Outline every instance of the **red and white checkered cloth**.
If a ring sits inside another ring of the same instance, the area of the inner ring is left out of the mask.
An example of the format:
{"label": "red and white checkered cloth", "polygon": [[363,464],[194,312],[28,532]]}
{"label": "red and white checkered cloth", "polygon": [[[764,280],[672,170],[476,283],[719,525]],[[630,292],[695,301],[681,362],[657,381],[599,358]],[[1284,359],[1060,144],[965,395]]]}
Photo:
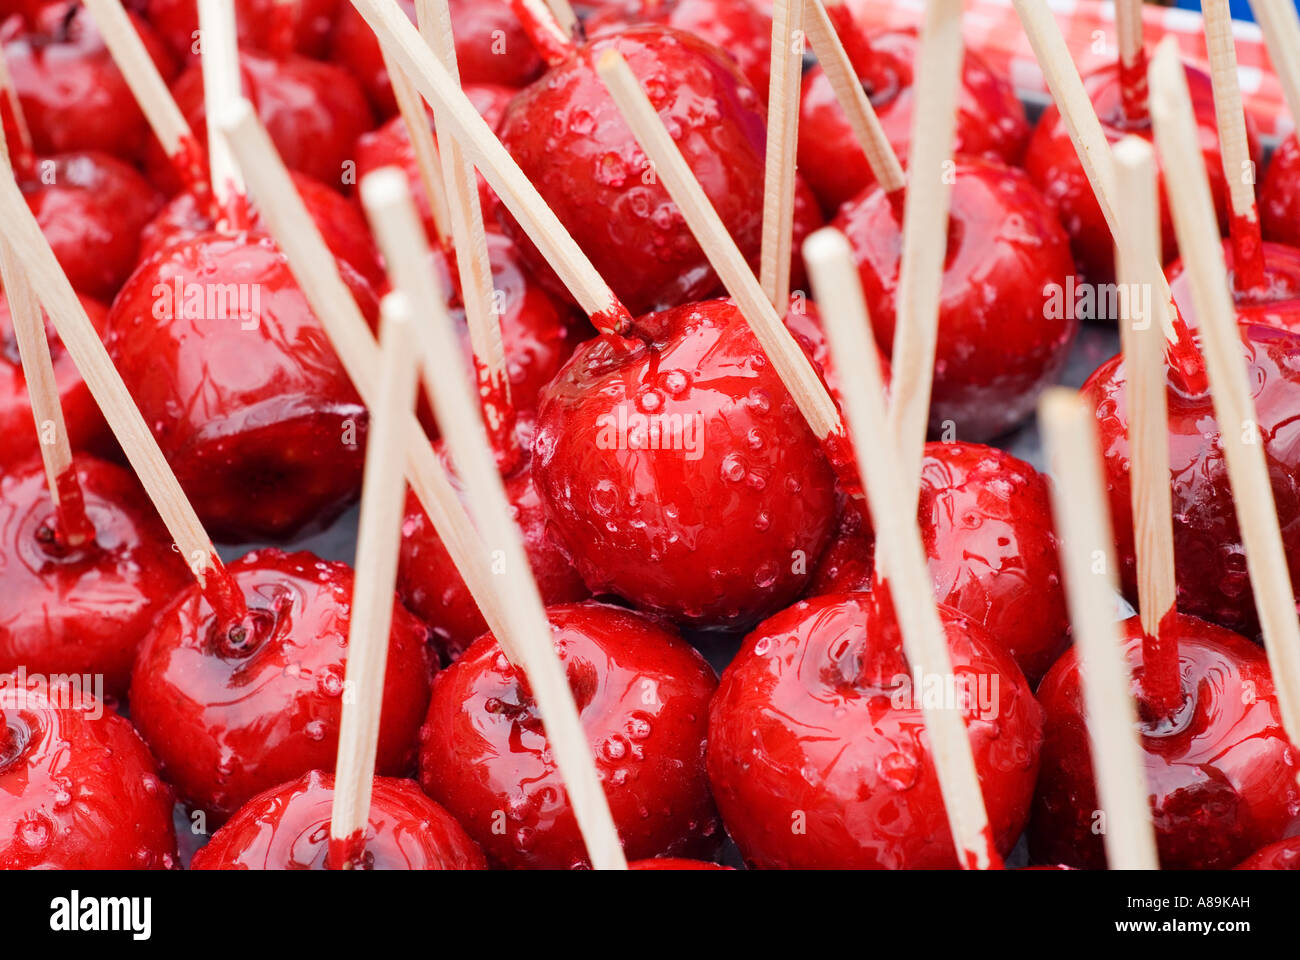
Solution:
{"label": "red and white checkered cloth", "polygon": [[[963,31],[969,48],[978,52],[994,69],[1009,76],[1018,89],[1045,92],[1045,82],[1010,0],[966,0]],[[1234,25],[1241,86],[1246,107],[1257,120],[1262,135],[1282,135],[1294,129],[1277,76],[1273,72],[1258,25],[1238,21]],[[1082,74],[1113,61],[1118,56],[1113,4],[1099,0],[1047,0],[1059,23]],[[1169,34],[1177,37],[1184,57],[1205,67],[1208,63],[1201,15],[1196,11],[1147,5],[1144,9],[1145,35],[1149,48]],[[870,30],[918,26],[925,0],[846,0],[856,19]]]}

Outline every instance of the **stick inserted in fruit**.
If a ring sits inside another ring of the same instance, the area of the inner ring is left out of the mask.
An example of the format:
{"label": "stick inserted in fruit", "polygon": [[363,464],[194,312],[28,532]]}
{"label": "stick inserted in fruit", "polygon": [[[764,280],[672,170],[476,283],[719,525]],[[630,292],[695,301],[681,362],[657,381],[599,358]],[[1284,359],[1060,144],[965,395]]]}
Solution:
{"label": "stick inserted in fruit", "polygon": [[[234,6],[224,0],[197,0],[201,39],[201,59],[206,115],[211,118],[218,115],[241,97],[241,78],[237,41]],[[212,189],[220,219],[234,229],[243,229],[248,223],[246,192],[242,176],[228,144],[217,127],[208,123],[208,150]]]}
{"label": "stick inserted in fruit", "polygon": [[[908,505],[913,494],[895,448],[884,405],[884,388],[858,274],[846,238],[829,227],[811,236],[803,248],[838,369],[855,371],[856,375],[844,380],[845,405],[876,534],[880,580],[888,582],[910,667],[922,675],[948,677],[954,674],[945,633],[937,610],[914,507]],[[932,704],[927,697],[922,710],[958,858],[965,868],[987,869],[1002,866],[994,845],[965,721],[960,710]]]}
{"label": "stick inserted in fruit", "polygon": [[790,298],[790,271],[792,248],[800,85],[802,70],[803,35],[803,0],[776,0],[773,12],[771,74],[769,91],[760,280],[768,298],[780,312],[785,310]]}
{"label": "stick inserted in fruit", "polygon": [[497,636],[512,662],[523,670],[542,715],[548,741],[564,781],[592,865],[599,869],[626,868],[621,844],[563,664],[556,653],[550,624],[528,561],[463,364],[443,294],[430,267],[426,243],[403,176],[398,171],[378,171],[363,182],[363,198],[396,287],[410,303],[427,305],[415,322],[424,364],[424,380],[446,442],[461,476],[474,519],[483,536],[483,548],[503,558],[493,585],[499,596],[507,633]]}
{"label": "stick inserted in fruit", "polygon": [[1075,643],[1079,646],[1092,763],[1101,810],[1106,814],[1104,840],[1108,865],[1112,869],[1159,869],[1137,713],[1130,693],[1130,674],[1114,609],[1117,595],[1112,532],[1092,411],[1074,391],[1056,387],[1042,397],[1039,416],[1053,470],[1053,514],[1062,539],[1062,557]]}
{"label": "stick inserted in fruit", "polygon": [[1147,69],[1142,16],[1143,0],[1115,0],[1115,17],[1119,56],[1119,72],[1121,88],[1121,104],[1126,121],[1133,127],[1141,126],[1149,120]]}

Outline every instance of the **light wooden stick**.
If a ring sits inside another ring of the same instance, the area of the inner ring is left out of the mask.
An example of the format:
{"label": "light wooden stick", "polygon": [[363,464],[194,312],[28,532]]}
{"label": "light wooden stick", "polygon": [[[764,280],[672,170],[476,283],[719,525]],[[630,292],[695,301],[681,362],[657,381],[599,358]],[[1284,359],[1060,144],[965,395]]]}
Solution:
{"label": "light wooden stick", "polygon": [[519,665],[525,672],[543,718],[548,741],[564,782],[592,864],[599,869],[626,869],[622,847],[562,663],[556,653],[551,628],[474,399],[438,282],[428,265],[427,252],[404,179],[394,172],[381,171],[368,177],[362,186],[363,201],[390,268],[390,277],[409,303],[427,304],[425,323],[418,323],[424,362],[424,380],[448,446],[460,472],[472,514],[484,537],[485,547],[505,558],[497,583],[512,645]]}
{"label": "light wooden stick", "polygon": [[1130,670],[1113,610],[1116,592],[1111,521],[1106,501],[1093,412],[1074,391],[1054,387],[1041,399],[1039,416],[1053,469],[1052,503],[1056,530],[1060,531],[1067,598],[1081,667],[1092,762],[1099,803],[1106,816],[1104,843],[1110,869],[1159,869],[1155,836],[1151,816],[1143,749],[1139,738],[1137,710],[1130,694]]}
{"label": "light wooden stick", "polygon": [[1172,37],[1161,44],[1151,70],[1152,104],[1157,146],[1165,159],[1163,170],[1175,226],[1199,321],[1199,330],[1239,525],[1242,534],[1255,601],[1285,728],[1293,742],[1300,742],[1300,627],[1255,408],[1242,355],[1242,344],[1219,236],[1213,198],[1200,156],[1195,121],[1186,80]]}
{"label": "light wooden stick", "polygon": [[[482,373],[480,392],[485,400],[500,398],[509,406],[509,383],[500,320],[495,309],[494,283],[475,167],[466,158],[455,138],[447,138],[442,151],[442,175],[448,190],[448,200],[462,294],[472,350]],[[450,10],[447,0],[416,0],[418,29],[458,86],[460,82]],[[494,435],[500,434],[510,410],[499,409],[497,402],[485,402],[483,409]],[[441,114],[435,107],[435,117]]]}
{"label": "light wooden stick", "polygon": [[[340,273],[336,262],[296,190],[267,133],[246,101],[241,100],[222,116],[211,119],[223,129],[234,146],[257,201],[260,217],[288,260],[291,269],[362,400],[371,406],[377,399],[380,386],[378,348],[369,327]],[[463,508],[456,491],[413,412],[406,423],[406,472],[410,483],[491,630],[501,636],[505,624],[496,601],[493,576],[478,535]]]}
{"label": "light wooden stick", "polygon": [[[936,607],[914,506],[908,506],[908,487],[887,422],[879,360],[870,338],[871,324],[847,239],[828,227],[810,237],[803,249],[837,368],[856,372],[843,382],[845,404],[877,539],[882,578],[887,580],[902,633],[904,649],[913,670],[925,676],[953,677],[946,633]],[[991,848],[988,819],[962,711],[935,705],[923,704],[924,722],[953,838],[963,867],[984,869],[1000,865],[997,852]]]}
{"label": "light wooden stick", "polygon": [[[201,40],[201,62],[207,118],[219,115],[242,95],[234,7],[228,0],[197,0]],[[208,123],[208,147],[212,189],[220,209],[227,215],[239,209],[246,191],[240,171],[231,152],[231,148],[214,124]]]}
{"label": "light wooden stick", "polygon": [[[0,94],[4,97],[15,125],[19,143],[15,148],[24,157],[33,157],[34,151],[30,131],[4,51],[0,44]],[[3,132],[3,125],[0,121],[0,132]]]}
{"label": "light wooden stick", "polygon": [[1139,606],[1144,632],[1158,636],[1161,619],[1175,606],[1176,592],[1168,443],[1166,372],[1161,334],[1149,311],[1158,282],[1150,270],[1159,261],[1160,225],[1153,150],[1145,140],[1131,135],[1115,147],[1118,198],[1129,215],[1116,250],[1117,274],[1123,296],[1120,328],[1128,382],[1128,408],[1131,461],[1131,493],[1137,558]]}
{"label": "light wooden stick", "polygon": [[580,26],[579,19],[568,0],[546,0],[546,3],[559,27],[570,37],[574,36],[576,31]]}
{"label": "light wooden stick", "polygon": [[394,0],[350,0],[397,64],[404,70],[436,112],[442,135],[456,138],[468,158],[479,169],[597,327],[602,332],[623,332],[632,321],[626,310],[445,69]]}
{"label": "light wooden stick", "polygon": [[1266,42],[1271,62],[1280,80],[1294,124],[1300,125],[1300,13],[1290,0],[1251,0],[1251,5]]}
{"label": "light wooden stick", "polygon": [[760,276],[763,289],[778,311],[784,314],[789,305],[799,108],[803,43],[802,20],[803,0],[775,0],[772,31],[771,72],[769,95]]}
{"label": "light wooden stick", "polygon": [[[1122,230],[1115,203],[1116,180],[1112,152],[1103,128],[1089,97],[1067,43],[1051,10],[1043,0],[1012,0],[1058,110],[1113,237],[1119,236]],[[1176,312],[1167,279],[1162,279],[1154,300],[1164,306],[1161,318],[1166,338],[1173,342],[1178,339],[1175,326]]]}
{"label": "light wooden stick", "polygon": [[172,158],[184,157],[190,152],[194,139],[190,126],[175,101],[120,0],[86,0],[85,4],[114,61],[167,155]]}
{"label": "light wooden stick", "polygon": [[1255,166],[1250,152],[1243,103],[1237,70],[1237,60],[1228,0],[1204,0],[1202,5],[1205,35],[1209,60],[1221,157],[1233,217],[1230,230],[1235,250],[1233,277],[1238,292],[1262,287],[1266,282],[1259,222],[1255,196]]}
{"label": "light wooden stick", "polygon": [[952,160],[963,55],[961,28],[961,0],[928,0],[921,34],[914,85],[914,109],[909,170],[911,186],[906,198],[892,363],[890,422],[908,494],[906,502],[909,513],[914,512],[919,492],[924,446],[928,430],[952,187]]}
{"label": "light wooden stick", "polygon": [[619,52],[611,48],[600,55],[596,69],[627,123],[733,299],[815,435],[821,439],[843,432],[837,408],[803,350],[790,334],[695,177],[636,78]]}
{"label": "light wooden stick", "polygon": [[453,245],[447,196],[441,170],[442,161],[422,98],[402,69],[392,62],[381,46],[380,51],[404,125],[411,143],[422,185],[428,198],[434,226],[441,248],[451,250]]}
{"label": "light wooden stick", "polygon": [[1115,17],[1120,63],[1130,66],[1136,65],[1142,56],[1144,28],[1142,18],[1143,0],[1115,0]]}
{"label": "light wooden stick", "polygon": [[865,155],[876,181],[887,194],[903,189],[905,182],[903,168],[859,79],[847,53],[821,0],[805,0],[804,21],[808,40]]}
{"label": "light wooden stick", "polygon": [[391,628],[405,494],[403,466],[407,436],[406,421],[417,397],[418,357],[409,306],[399,295],[389,294],[383,302],[378,397],[371,407],[355,564],[355,574],[345,676],[346,696],[343,703],[331,820],[331,846],[346,851],[332,866],[349,869],[361,851],[369,817]]}
{"label": "light wooden stick", "polygon": [[206,532],[129,393],[12,176],[0,175],[0,228],[33,290],[37,292],[63,343],[178,548],[199,584],[221,615],[243,616],[243,596],[231,596],[224,588],[231,584]]}

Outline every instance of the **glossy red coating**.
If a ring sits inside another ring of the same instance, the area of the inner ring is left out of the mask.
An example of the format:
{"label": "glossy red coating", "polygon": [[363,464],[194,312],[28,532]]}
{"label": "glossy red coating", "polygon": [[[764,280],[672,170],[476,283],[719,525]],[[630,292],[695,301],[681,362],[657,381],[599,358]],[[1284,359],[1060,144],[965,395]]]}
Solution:
{"label": "glossy red coating", "polygon": [[[1081,280],[1094,283],[1108,283],[1114,280],[1113,239],[1056,106],[1049,106],[1037,125],[1025,157],[1024,167],[1057,213],[1069,233]],[[1219,214],[1221,231],[1227,229],[1228,203],[1222,161],[1219,149],[1210,75],[1188,64],[1186,74],[1196,116],[1199,142]],[[1123,117],[1118,65],[1109,65],[1083,79],[1107,138],[1112,144],[1132,133],[1151,140],[1153,136],[1149,123],[1131,130]],[[1176,254],[1176,240],[1161,178],[1161,231],[1166,262]],[[1257,131],[1248,111],[1246,121],[1251,156],[1258,162],[1261,155]]]}
{"label": "glossy red coating", "polygon": [[1265,240],[1300,248],[1300,144],[1294,134],[1284,140],[1273,153],[1260,190],[1259,210]]}
{"label": "glossy red coating", "polygon": [[[279,539],[328,522],[358,494],[364,457],[366,412],[281,253],[270,239],[259,235],[228,235],[212,232],[170,245],[140,266],[115,303],[109,317],[107,345],[122,376],[211,535],[226,541]],[[373,317],[376,305],[368,284],[342,263],[343,273],[364,311]]]}
{"label": "glossy red coating", "polygon": [[[145,13],[150,23],[162,37],[176,56],[183,61],[198,62],[198,18],[196,0],[144,0]],[[328,51],[330,31],[338,9],[351,6],[344,0],[293,0],[297,8],[292,34],[292,48],[307,56],[324,57]],[[241,51],[251,48],[271,52],[280,41],[276,35],[279,28],[277,8],[285,6],[280,0],[234,0],[237,35]]]}
{"label": "glossy red coating", "polygon": [[[111,154],[127,161],[137,160],[152,135],[142,112],[109,53],[91,15],[77,2],[56,2],[41,7],[34,29],[22,16],[9,16],[0,27],[0,41],[38,155],[90,151]],[[150,25],[131,12],[132,23],[164,80],[169,83],[178,72],[174,61]]]}
{"label": "glossy red coating", "polygon": [[[1259,628],[1213,404],[1208,393],[1187,393],[1178,382],[1171,380],[1167,388],[1170,441],[1170,461],[1178,610],[1252,637]],[[1300,335],[1263,325],[1241,327],[1249,383],[1259,418],[1258,425],[1292,577],[1300,576],[1300,426],[1294,414],[1300,407]],[[1082,389],[1096,411],[1123,589],[1130,601],[1136,600],[1136,578],[1130,503],[1127,386],[1122,357],[1115,357],[1096,370]]]}
{"label": "glossy red coating", "polygon": [[616,593],[642,610],[663,613],[681,623],[704,628],[744,628],[791,602],[801,593],[832,532],[835,513],[834,475],[819,445],[737,309],[730,301],[709,301],[639,318],[636,333],[645,341],[598,338],[583,345],[542,396],[534,448],[534,472],[550,529],[595,594]]}
{"label": "glossy red coating", "polygon": [[129,723],[82,687],[38,676],[0,675],[0,869],[174,869],[177,865],[172,791],[159,776],[153,758]]}
{"label": "glossy red coating", "polygon": [[[427,195],[404,119],[397,115],[373,131],[363,134],[356,143],[357,185],[370,173],[385,166],[398,166],[405,172],[415,203],[431,239],[436,241],[437,236]],[[503,85],[465,85],[464,92],[495,133],[505,108],[517,91]],[[500,200],[479,173],[477,179],[484,218],[489,231],[496,223],[496,209]]]}
{"label": "glossy red coating", "polygon": [[1300,836],[1295,836],[1279,841],[1261,849],[1238,865],[1236,869],[1249,870],[1300,870]]}
{"label": "glossy red coating", "polygon": [[[716,687],[715,675],[702,657],[673,631],[630,611],[595,603],[551,607],[548,611],[557,652],[563,662],[626,855],[633,860],[665,855],[708,858],[722,840],[703,765],[708,702]],[[506,659],[495,639],[487,634],[436,679],[420,752],[420,782],[424,790],[457,818],[497,866],[569,869],[589,864],[570,805],[525,680]]]}
{"label": "glossy red coating", "polygon": [[[1233,866],[1254,851],[1300,825],[1300,789],[1295,780],[1296,749],[1287,742],[1264,651],[1241,636],[1192,617],[1176,615],[1167,620],[1178,639],[1183,705],[1168,721],[1141,721],[1141,734],[1161,866],[1166,869],[1221,869]],[[1077,656],[1071,648],[1049,672],[1037,691],[1047,717],[1039,786],[1029,833],[1032,859],[1098,869],[1105,866],[1102,836],[1094,829],[1098,805],[1093,782]],[[1125,656],[1131,666],[1134,696],[1138,696],[1142,662],[1142,632],[1134,617],[1126,622]]]}
{"label": "glossy red coating", "polygon": [[[338,192],[302,173],[290,170],[290,175],[302,200],[327,245],[337,258],[346,262],[377,290],[383,289],[388,281],[365,217],[356,203]],[[213,230],[216,225],[212,216],[211,196],[205,186],[196,191],[185,191],[174,196],[141,232],[139,261],[143,262],[159,249]],[[253,229],[265,232],[259,209],[254,205],[251,209]]]}
{"label": "glossy red coating", "polygon": [[[517,88],[529,83],[542,72],[543,63],[507,0],[449,0],[460,78],[463,84],[493,84]],[[348,1],[340,4],[332,36],[332,59],[346,67],[349,73],[360,81],[376,111],[384,118],[397,114],[397,106],[374,33]],[[415,21],[415,0],[397,0],[409,19]]]}
{"label": "glossy red coating", "polygon": [[[988,440],[1012,429],[1032,413],[1042,390],[1058,380],[1080,325],[1074,301],[1066,302],[1067,281],[1074,269],[1067,236],[1052,210],[1022,171],[987,161],[961,159],[956,165],[952,196],[948,246],[942,284],[938,335],[930,412],[930,433],[976,441]],[[888,355],[893,351],[902,245],[902,213],[880,187],[873,187],[843,206],[833,225],[849,237],[880,349]]]}
{"label": "glossy red coating", "polygon": [[81,455],[76,460],[76,472],[95,541],[70,548],[60,528],[41,463],[35,459],[6,473],[0,483],[0,673],[24,667],[31,673],[50,675],[67,673],[101,675],[104,692],[119,699],[126,694],[136,650],[162,608],[193,581],[134,476],[122,467]]}
{"label": "glossy red coating", "polygon": [[[596,73],[595,60],[606,48],[622,52],[741,251],[756,265],[760,251],[766,128],[761,100],[751,86],[715,47],[690,35],[657,26],[636,26],[618,35],[595,39],[519,94],[506,109],[500,132],[502,142],[631,313],[674,307],[718,292],[719,282],[707,260]],[[559,291],[559,282],[518,225],[503,213],[503,222],[539,278]],[[813,199],[801,182],[796,210],[795,245],[821,223]]]}
{"label": "glossy red coating", "polygon": [[[979,622],[999,648],[1008,652],[1034,684],[1060,656],[1068,641],[1069,626],[1051,514],[1048,479],[1031,466],[1001,450],[980,445],[955,442],[926,444],[918,516],[935,594],[941,602]],[[870,591],[874,569],[874,539],[857,509],[845,508],[837,534],[817,569],[809,592],[813,595]]]}
{"label": "glossy red coating", "polygon": [[[1249,291],[1244,295],[1234,292],[1239,322],[1245,324],[1262,324],[1300,333],[1300,249],[1288,245],[1266,242],[1261,246],[1266,280],[1261,288]],[[1184,270],[1182,261],[1178,260],[1168,267],[1167,272],[1175,304],[1188,327],[1194,330],[1198,323],[1189,277]],[[1223,248],[1226,266],[1231,275],[1235,260],[1232,241],[1224,241]]]}
{"label": "glossy red coating", "polygon": [[[350,187],[353,175],[354,145],[358,137],[373,127],[373,113],[357,81],[339,66],[294,55],[279,58],[243,49],[240,54],[240,71],[243,95],[252,103],[286,166],[341,191]],[[206,142],[207,126],[201,67],[195,62],[176,80],[171,90],[199,142]],[[153,181],[174,190],[180,186],[172,165],[155,143],[146,154],[147,168]]]}
{"label": "glossy red coating", "polygon": [[[452,662],[489,629],[445,547],[414,492],[408,490],[402,531],[397,590],[404,604],[432,628],[436,645],[445,659]],[[526,449],[521,460],[504,476],[506,494],[525,547],[543,602],[550,605],[583,600],[591,594],[566,556],[546,533],[543,511],[531,470],[531,458]],[[527,445],[532,429],[525,423],[521,442]],[[455,474],[446,463],[455,483]],[[445,452],[439,447],[439,455],[445,457]]]}
{"label": "glossy red coating", "polygon": [[109,155],[96,153],[71,153],[38,160],[36,170],[19,173],[19,184],[40,227],[76,291],[106,303],[111,301],[134,268],[137,258],[140,232],[159,210],[162,200],[152,185],[133,168]]}
{"label": "glossy red coating", "polygon": [[605,4],[585,21],[586,34],[592,38],[624,31],[634,25],[650,23],[671,27],[706,41],[728,55],[766,104],[768,98],[770,82],[772,23],[771,13],[762,11],[750,0],[616,0]]}
{"label": "glossy red coating", "polygon": [[1042,713],[1019,669],[977,623],[943,605],[939,608],[959,686],[936,692],[929,677],[915,683],[891,606],[882,609],[879,590],[871,594],[829,595],[798,603],[755,628],[724,673],[709,710],[708,775],[727,829],[749,865],[761,868],[897,869],[956,868],[958,863],[924,728],[920,698],[942,692],[962,702],[996,846],[1003,855],[1015,844],[1029,813],[1042,737]]}
{"label": "glossy red coating", "polygon": [[[337,752],[354,576],[347,564],[323,561],[306,552],[287,553],[269,549],[248,554],[226,567],[249,602],[253,628],[238,633],[224,630],[195,587],[187,590],[160,614],[136,661],[130,692],[133,721],[158,758],[167,779],[191,807],[205,810],[210,821],[221,823],[254,796],[314,769],[333,770]],[[419,725],[427,708],[432,667],[427,647],[428,630],[395,601],[378,746],[377,773],[387,776],[404,774],[411,768]]]}
{"label": "glossy red coating", "polygon": [[[39,456],[40,444],[7,299],[0,291],[0,435],[5,441],[0,447],[0,468],[7,468]],[[54,368],[56,388],[70,445],[74,450],[109,451],[114,445],[109,429],[76,367],[47,317],[45,326]],[[103,331],[108,310],[97,301],[81,295],[80,301],[95,330]]]}
{"label": "glossy red coating", "polygon": [[709,861],[694,860],[680,858],[660,857],[630,862],[628,866],[630,870],[640,871],[721,870],[728,870],[732,868]]}
{"label": "glossy red coating", "polygon": [[[823,71],[817,66],[805,74],[802,88],[798,158],[799,168],[828,215],[875,182],[868,163]],[[976,51],[965,50],[956,122],[955,153],[1018,165],[1029,137],[1029,125],[1011,82],[990,70]],[[909,156],[914,97],[912,88],[918,43],[916,31],[895,31],[853,38],[845,44],[858,75],[872,101],[888,139],[905,167]]]}
{"label": "glossy red coating", "polygon": [[[264,792],[247,803],[194,856],[190,869],[303,870],[326,869],[334,788],[334,776],[316,769],[291,782]],[[449,813],[428,798],[412,780],[374,777],[361,869],[486,869],[483,852]]]}

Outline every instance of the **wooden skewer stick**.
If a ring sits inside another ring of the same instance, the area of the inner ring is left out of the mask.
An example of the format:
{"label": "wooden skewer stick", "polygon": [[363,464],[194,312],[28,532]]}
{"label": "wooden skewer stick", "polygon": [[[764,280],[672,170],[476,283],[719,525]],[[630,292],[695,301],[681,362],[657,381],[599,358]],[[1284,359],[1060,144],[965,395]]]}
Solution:
{"label": "wooden skewer stick", "polygon": [[962,0],[928,0],[921,34],[914,85],[914,109],[909,170],[912,186],[906,197],[892,364],[890,422],[909,494],[908,513],[915,511],[929,420],[944,268],[946,257],[952,183],[955,179],[952,160],[964,46],[961,31]]}
{"label": "wooden skewer stick", "polygon": [[455,137],[467,157],[479,169],[597,327],[604,333],[622,333],[629,327],[632,318],[475,109],[394,0],[350,0],[371,27],[394,62],[404,70],[437,113],[440,128],[446,136]]}
{"label": "wooden skewer stick", "polygon": [[[877,538],[882,577],[891,583],[891,594],[901,629],[905,653],[913,670],[927,676],[953,676],[946,634],[936,606],[914,506],[908,506],[909,491],[887,421],[878,357],[870,338],[871,324],[847,240],[839,232],[827,227],[809,238],[803,249],[837,368],[856,372],[842,382],[847,416]],[[923,715],[953,837],[962,865],[982,869],[1001,865],[997,852],[991,848],[988,819],[965,722],[959,710],[926,704]]]}
{"label": "wooden skewer stick", "polygon": [[441,171],[442,161],[422,98],[405,73],[392,61],[381,46],[380,51],[415,157],[417,169],[428,200],[435,231],[440,245],[445,250],[452,250],[453,242],[446,190]]}
{"label": "wooden skewer stick", "polygon": [[1056,526],[1061,534],[1063,567],[1074,639],[1078,646],[1094,775],[1100,804],[1106,815],[1104,843],[1110,869],[1159,869],[1136,706],[1130,694],[1130,670],[1118,624],[1113,615],[1116,592],[1112,529],[1106,500],[1093,412],[1074,391],[1054,387],[1041,398],[1039,416],[1053,469],[1052,505]]}
{"label": "wooden skewer stick", "polygon": [[173,97],[120,0],[86,0],[85,6],[91,15],[112,57],[164,150],[188,183],[195,179],[197,158],[196,142],[191,128]]}
{"label": "wooden skewer stick", "polygon": [[544,721],[548,742],[564,782],[592,864],[599,869],[626,869],[622,846],[562,662],[555,651],[551,628],[470,387],[442,292],[429,265],[423,236],[410,201],[406,181],[397,171],[381,171],[367,178],[362,187],[363,200],[386,258],[394,284],[410,303],[427,304],[425,322],[417,323],[424,362],[424,380],[445,439],[462,476],[471,512],[484,537],[484,547],[504,556],[503,572],[496,578],[510,639],[518,665],[524,670]]}
{"label": "wooden skewer stick", "polygon": [[618,51],[611,48],[602,53],[597,62],[597,71],[627,123],[733,299],[815,435],[821,439],[843,432],[837,408],[805,353],[790,334],[704,192],[630,68]]}
{"label": "wooden skewer stick", "polygon": [[[197,0],[201,40],[201,64],[207,117],[217,116],[242,96],[234,7],[228,0]],[[208,123],[208,149],[212,189],[220,213],[236,229],[245,225],[247,216],[244,183],[230,146],[215,125]]]}
{"label": "wooden skewer stick", "polygon": [[1286,730],[1293,742],[1300,742],[1300,626],[1255,409],[1242,354],[1242,344],[1218,231],[1213,199],[1199,151],[1193,110],[1185,76],[1172,37],[1161,44],[1151,69],[1152,107],[1157,146],[1163,156],[1166,186],[1180,249],[1191,285],[1212,394],[1257,611]]}
{"label": "wooden skewer stick", "polygon": [[394,600],[405,491],[406,417],[415,406],[418,372],[418,354],[409,304],[398,294],[388,294],[382,305],[378,402],[371,406],[355,566],[355,575],[344,687],[349,693],[343,703],[331,820],[330,865],[341,870],[355,866],[364,850],[376,758]]}
{"label": "wooden skewer stick", "polygon": [[550,10],[552,15],[562,30],[571,37],[575,35],[575,31],[580,30],[580,21],[568,0],[545,0]]}
{"label": "wooden skewer stick", "polygon": [[1127,120],[1132,124],[1144,122],[1148,117],[1147,64],[1143,39],[1144,31],[1142,16],[1143,0],[1115,0],[1115,16],[1119,53],[1119,71],[1121,87],[1121,104]]}
{"label": "wooden skewer stick", "polygon": [[[1088,95],[1069,48],[1052,11],[1043,0],[1012,0],[1074,147],[1113,237],[1120,236],[1122,229],[1115,202],[1116,182],[1112,152],[1104,130]],[[1173,344],[1179,341],[1178,326],[1179,320],[1167,279],[1162,279],[1154,301],[1163,305],[1162,324],[1167,339]]]}
{"label": "wooden skewer stick", "polygon": [[902,166],[867,95],[827,11],[821,0],[805,0],[804,21],[808,40],[865,155],[876,181],[887,194],[903,189],[906,183]]}
{"label": "wooden skewer stick", "polygon": [[37,292],[64,345],[207,600],[224,622],[234,624],[243,620],[247,612],[242,594],[225,570],[197,516],[128,391],[29,208],[14,178],[0,171],[0,232],[17,259],[30,287]]}
{"label": "wooden skewer stick", "polygon": [[1255,167],[1249,148],[1244,109],[1237,70],[1237,60],[1228,0],[1207,0],[1202,4],[1205,36],[1209,58],[1221,157],[1230,200],[1230,235],[1234,250],[1233,283],[1238,294],[1260,289],[1267,283],[1262,244],[1261,230],[1255,198]]}
{"label": "wooden skewer stick", "polygon": [[[442,175],[447,187],[457,264],[471,345],[479,375],[479,393],[488,426],[497,441],[513,445],[513,414],[502,331],[495,305],[494,282],[482,211],[476,171],[454,138],[447,138],[442,152]],[[419,30],[458,86],[460,82],[450,10],[447,0],[417,0],[416,8]],[[435,107],[435,117],[441,116]]]}
{"label": "wooden skewer stick", "polygon": [[1160,716],[1169,716],[1181,700],[1177,638],[1162,636],[1161,623],[1176,604],[1176,587],[1167,420],[1166,371],[1161,330],[1152,321],[1153,295],[1159,282],[1149,271],[1159,262],[1160,224],[1153,149],[1144,139],[1131,135],[1114,148],[1118,199],[1129,215],[1115,253],[1123,307],[1120,326],[1128,387],[1131,504],[1133,509],[1140,619],[1145,637],[1142,682],[1145,700]]}
{"label": "wooden skewer stick", "polygon": [[775,0],[772,31],[771,74],[769,95],[760,276],[763,289],[778,311],[783,313],[789,306],[798,126],[803,47],[802,14],[804,0]]}
{"label": "wooden skewer stick", "polygon": [[555,66],[564,62],[572,56],[576,47],[574,31],[560,23],[549,0],[510,0],[510,6],[533,46],[548,66]]}
{"label": "wooden skewer stick", "polygon": [[[376,404],[381,386],[379,378],[379,351],[368,324],[341,276],[337,265],[268,136],[247,101],[240,101],[223,115],[212,119],[226,132],[245,171],[264,224],[287,258],[291,269],[359,395],[368,406]],[[505,622],[496,603],[493,575],[474,528],[414,412],[406,417],[406,475],[492,632],[503,635]]]}
{"label": "wooden skewer stick", "polygon": [[1290,0],[1251,0],[1251,5],[1266,42],[1271,62],[1280,80],[1294,123],[1300,126],[1300,13]]}

